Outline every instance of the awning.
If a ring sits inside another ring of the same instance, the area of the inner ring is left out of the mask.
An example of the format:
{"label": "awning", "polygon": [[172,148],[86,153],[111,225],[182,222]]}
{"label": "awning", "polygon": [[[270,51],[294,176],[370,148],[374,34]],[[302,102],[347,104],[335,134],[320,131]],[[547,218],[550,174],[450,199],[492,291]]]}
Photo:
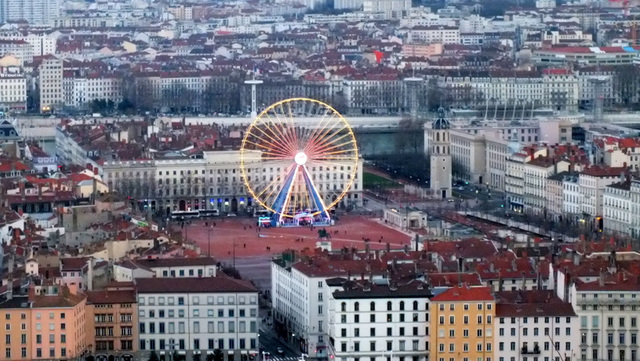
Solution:
{"label": "awning", "polygon": [[248,351],[246,350],[241,350],[241,354],[248,354]]}
{"label": "awning", "polygon": [[201,354],[201,351],[197,350],[193,351],[193,354]]}
{"label": "awning", "polygon": [[160,355],[165,355],[165,351],[160,351]]}
{"label": "awning", "polygon": [[178,351],[178,354],[181,355],[186,355],[186,351]]}
{"label": "awning", "polygon": [[207,351],[207,355],[211,355],[215,353],[212,351]]}
{"label": "awning", "polygon": [[230,355],[234,354],[234,351],[233,350],[229,350],[228,353]]}

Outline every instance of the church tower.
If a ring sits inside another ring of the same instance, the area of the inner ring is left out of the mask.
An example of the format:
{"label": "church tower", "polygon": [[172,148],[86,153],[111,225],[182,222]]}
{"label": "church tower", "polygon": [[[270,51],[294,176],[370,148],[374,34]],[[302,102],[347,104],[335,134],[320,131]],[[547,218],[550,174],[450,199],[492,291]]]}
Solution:
{"label": "church tower", "polygon": [[452,165],[450,149],[450,134],[449,136],[450,125],[449,121],[445,119],[445,110],[441,107],[438,111],[438,117],[432,124],[430,132],[429,148],[430,156],[430,186],[437,198],[443,199],[452,197]]}

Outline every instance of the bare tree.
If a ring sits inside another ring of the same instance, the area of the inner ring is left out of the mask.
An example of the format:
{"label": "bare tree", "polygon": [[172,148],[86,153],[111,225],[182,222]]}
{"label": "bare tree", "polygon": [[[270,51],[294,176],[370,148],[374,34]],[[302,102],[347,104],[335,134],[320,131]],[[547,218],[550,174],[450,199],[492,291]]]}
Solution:
{"label": "bare tree", "polygon": [[614,76],[613,83],[614,92],[621,101],[623,105],[628,106],[632,103],[636,102],[638,98],[638,91],[639,89],[638,82],[640,82],[640,69],[634,65],[631,64],[627,65],[623,65],[617,66]]}

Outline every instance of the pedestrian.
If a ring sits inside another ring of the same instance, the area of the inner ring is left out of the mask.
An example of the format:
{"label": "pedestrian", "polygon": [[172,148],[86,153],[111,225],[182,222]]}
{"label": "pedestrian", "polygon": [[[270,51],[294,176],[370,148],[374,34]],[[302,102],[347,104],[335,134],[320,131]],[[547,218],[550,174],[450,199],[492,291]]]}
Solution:
{"label": "pedestrian", "polygon": [[244,247],[242,248],[246,248],[246,243],[244,243]]}

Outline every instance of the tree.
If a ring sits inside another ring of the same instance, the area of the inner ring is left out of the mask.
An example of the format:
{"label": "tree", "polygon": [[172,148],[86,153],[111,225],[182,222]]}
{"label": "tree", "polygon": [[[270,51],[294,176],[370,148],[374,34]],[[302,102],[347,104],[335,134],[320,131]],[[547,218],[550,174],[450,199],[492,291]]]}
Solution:
{"label": "tree", "polygon": [[213,361],[222,361],[224,360],[224,356],[223,352],[219,349],[215,349],[212,356],[213,356]]}
{"label": "tree", "polygon": [[628,106],[632,103],[636,101],[639,89],[638,84],[640,80],[640,70],[637,66],[630,64],[624,65],[617,66],[614,74],[613,83],[614,92],[624,106]]}
{"label": "tree", "polygon": [[155,351],[151,351],[151,353],[150,353],[148,361],[159,361],[159,358],[156,352]]}
{"label": "tree", "polygon": [[417,119],[416,120],[409,118],[402,118],[398,125],[398,131],[395,135],[396,139],[395,140],[396,152],[400,154],[409,153],[417,154],[422,152],[422,148],[424,136],[423,126],[424,122]]}

